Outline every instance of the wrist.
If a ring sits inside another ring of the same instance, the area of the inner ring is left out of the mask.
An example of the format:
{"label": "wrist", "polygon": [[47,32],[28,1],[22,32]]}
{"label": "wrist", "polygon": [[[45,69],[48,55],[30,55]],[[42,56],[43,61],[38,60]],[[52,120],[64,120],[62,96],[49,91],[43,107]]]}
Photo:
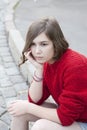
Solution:
{"label": "wrist", "polygon": [[33,107],[33,103],[30,103],[29,101],[27,109],[27,113],[32,114],[31,112]]}
{"label": "wrist", "polygon": [[25,102],[26,109],[26,113],[29,113],[30,109],[30,106],[28,101]]}
{"label": "wrist", "polygon": [[41,82],[43,79],[43,73],[39,73],[37,76],[36,70],[34,73],[33,80],[37,82]]}
{"label": "wrist", "polygon": [[37,68],[35,71],[36,75],[39,77],[43,76],[43,67],[41,68]]}

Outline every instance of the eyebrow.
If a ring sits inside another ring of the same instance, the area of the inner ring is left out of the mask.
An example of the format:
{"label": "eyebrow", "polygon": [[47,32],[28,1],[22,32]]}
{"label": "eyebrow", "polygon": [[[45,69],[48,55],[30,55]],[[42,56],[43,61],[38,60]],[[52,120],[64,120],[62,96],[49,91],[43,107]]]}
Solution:
{"label": "eyebrow", "polygon": [[[50,41],[42,41],[38,42],[39,44],[42,43],[48,43]],[[31,42],[34,43],[36,42]]]}

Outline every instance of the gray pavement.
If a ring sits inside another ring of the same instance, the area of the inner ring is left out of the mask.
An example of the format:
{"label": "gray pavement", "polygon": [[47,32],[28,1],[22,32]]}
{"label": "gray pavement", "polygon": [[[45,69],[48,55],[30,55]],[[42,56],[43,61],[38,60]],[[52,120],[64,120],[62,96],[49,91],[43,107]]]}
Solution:
{"label": "gray pavement", "polygon": [[0,130],[9,130],[11,121],[11,117],[8,112],[7,109],[8,104],[12,101],[16,99],[27,99],[27,91],[25,90],[28,90],[28,85],[27,85],[25,80],[21,73],[20,72],[19,68],[16,65],[12,56],[9,48],[7,35],[6,33],[4,21],[5,19],[5,10],[7,6],[5,2],[2,0],[0,0]]}
{"label": "gray pavement", "polygon": [[53,16],[57,18],[60,24],[66,38],[70,44],[70,48],[71,47],[76,50],[86,55],[87,57],[87,0],[20,0],[19,4],[16,6],[15,11],[15,22],[16,26],[21,33],[25,41],[26,34],[29,26],[32,22],[38,18],[46,16]]}

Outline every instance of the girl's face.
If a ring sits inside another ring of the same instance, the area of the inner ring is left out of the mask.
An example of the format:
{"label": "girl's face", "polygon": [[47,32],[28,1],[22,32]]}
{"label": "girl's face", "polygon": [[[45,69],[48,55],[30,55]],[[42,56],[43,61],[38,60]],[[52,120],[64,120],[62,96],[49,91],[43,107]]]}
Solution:
{"label": "girl's face", "polygon": [[33,56],[37,62],[42,64],[46,62],[51,63],[55,62],[53,60],[54,53],[54,49],[52,41],[48,39],[48,37],[44,34],[46,33],[42,33],[36,37],[33,41],[31,47],[31,51]]}

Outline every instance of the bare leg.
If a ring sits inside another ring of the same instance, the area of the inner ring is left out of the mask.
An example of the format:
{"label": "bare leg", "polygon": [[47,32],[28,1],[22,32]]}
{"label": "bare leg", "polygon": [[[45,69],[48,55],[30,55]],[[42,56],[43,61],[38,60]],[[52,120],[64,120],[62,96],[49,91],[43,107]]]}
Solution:
{"label": "bare leg", "polygon": [[77,122],[74,122],[72,125],[68,126],[63,126],[57,123],[44,119],[39,119],[39,120],[35,122],[31,130],[81,130],[81,129]]}
{"label": "bare leg", "polygon": [[28,127],[29,121],[34,121],[34,122],[39,119],[39,118],[29,114],[24,114],[26,115],[16,116],[18,117],[13,117],[11,125],[11,130],[28,130],[29,128]]}
{"label": "bare leg", "polygon": [[[24,114],[26,115],[23,115],[15,117],[12,118],[11,129],[12,130],[29,130],[28,126],[29,122],[33,121],[34,122],[38,120],[39,118],[33,115],[29,114]],[[43,107],[56,108],[57,106],[55,104],[51,103],[44,102],[42,105]]]}

